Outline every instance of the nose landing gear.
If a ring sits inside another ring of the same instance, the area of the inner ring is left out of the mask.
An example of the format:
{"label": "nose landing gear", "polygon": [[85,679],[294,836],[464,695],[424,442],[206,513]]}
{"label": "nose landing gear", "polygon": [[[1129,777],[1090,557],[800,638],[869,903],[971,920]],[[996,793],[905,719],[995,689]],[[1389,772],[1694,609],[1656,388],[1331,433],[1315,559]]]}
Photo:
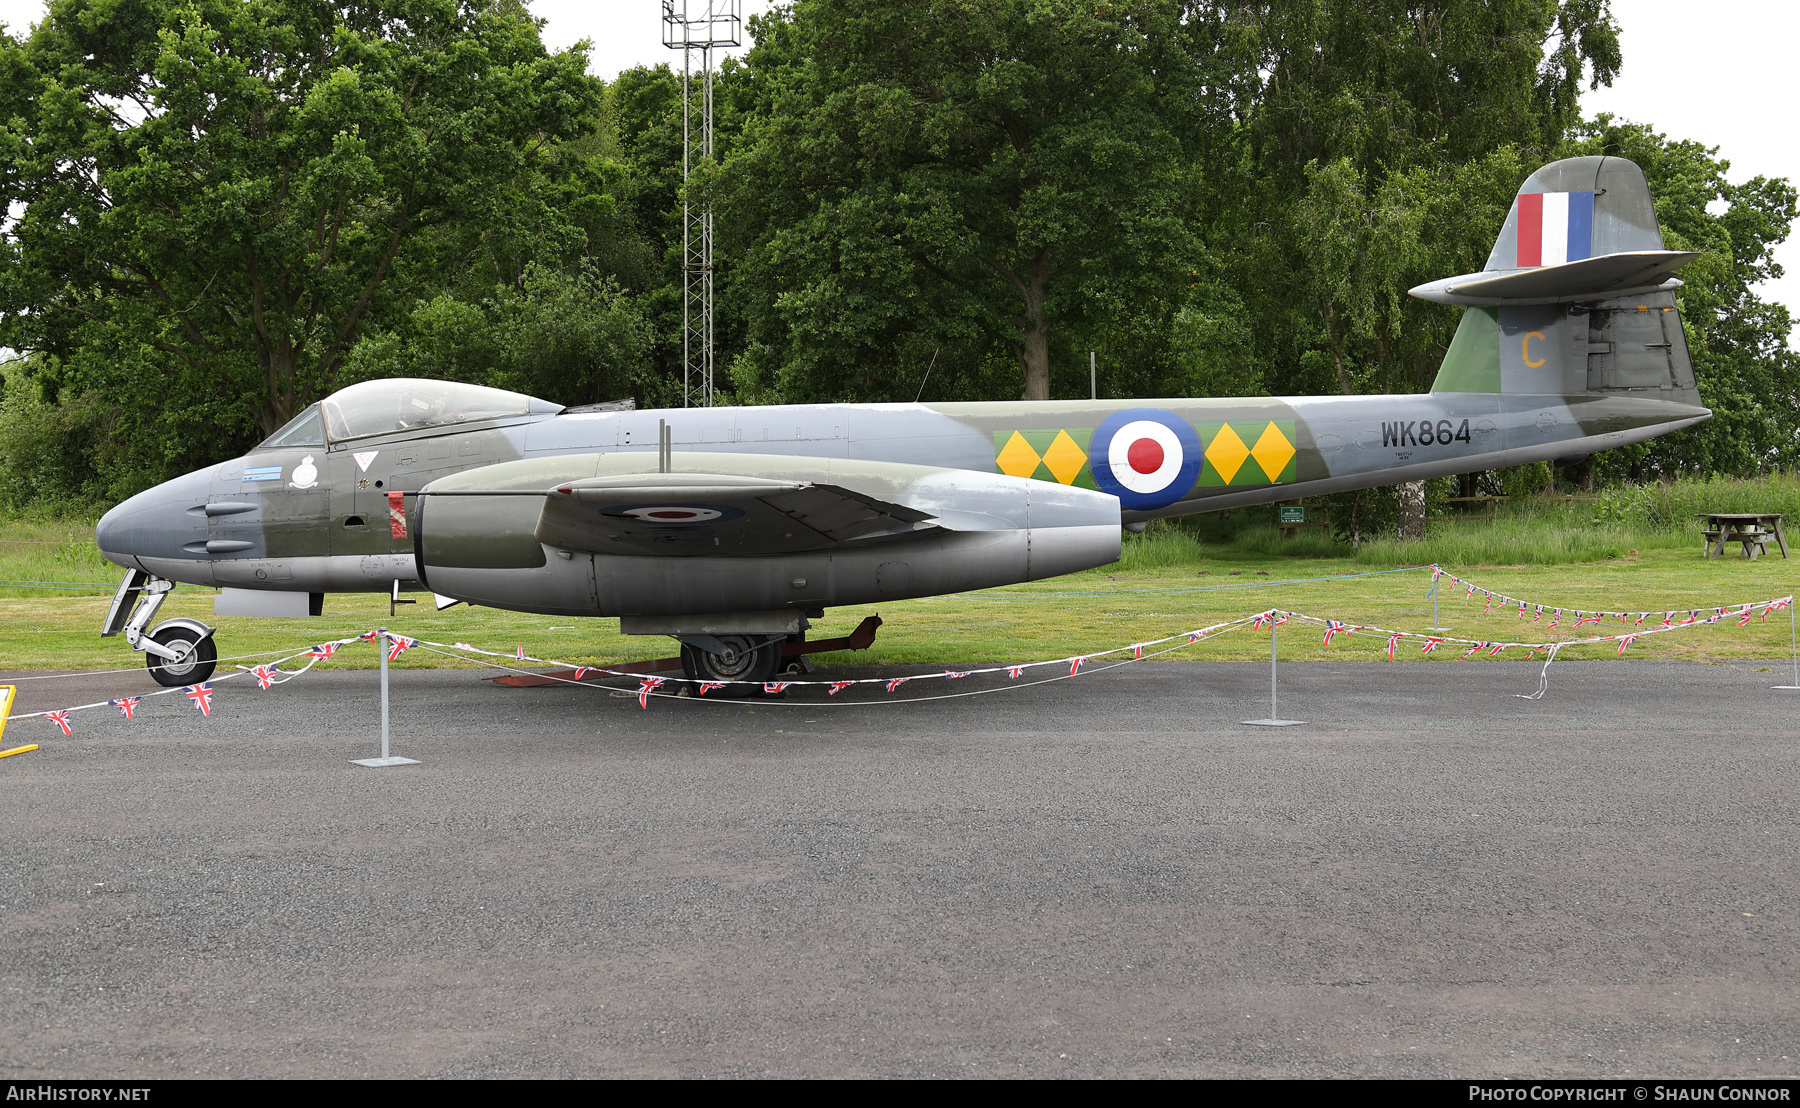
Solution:
{"label": "nose landing gear", "polygon": [[216,669],[217,654],[213,639],[214,629],[197,621],[180,617],[165,621],[147,634],[145,630],[174,583],[136,569],[128,570],[114,598],[101,633],[104,638],[123,632],[130,647],[146,653],[146,664],[154,681],[168,688],[208,681]]}

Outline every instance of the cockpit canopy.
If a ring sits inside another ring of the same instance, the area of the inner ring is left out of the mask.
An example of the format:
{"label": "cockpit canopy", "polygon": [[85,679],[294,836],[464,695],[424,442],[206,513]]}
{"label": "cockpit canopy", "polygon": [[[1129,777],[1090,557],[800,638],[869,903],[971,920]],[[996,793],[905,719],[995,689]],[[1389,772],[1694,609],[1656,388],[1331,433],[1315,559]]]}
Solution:
{"label": "cockpit canopy", "polygon": [[327,438],[337,441],[403,431],[538,414],[549,415],[562,410],[561,406],[522,394],[477,385],[421,379],[397,378],[362,382],[343,389],[302,412],[263,443],[258,448],[324,446]]}

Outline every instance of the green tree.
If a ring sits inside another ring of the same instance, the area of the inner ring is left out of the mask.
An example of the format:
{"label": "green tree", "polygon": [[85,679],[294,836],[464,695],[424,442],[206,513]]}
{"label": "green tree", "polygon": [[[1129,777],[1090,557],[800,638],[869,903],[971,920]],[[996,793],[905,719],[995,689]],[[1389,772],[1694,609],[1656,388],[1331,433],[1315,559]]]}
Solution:
{"label": "green tree", "polygon": [[1237,79],[1242,125],[1235,135],[1240,157],[1211,162],[1201,234],[1218,249],[1249,314],[1268,385],[1280,393],[1416,391],[1427,387],[1458,318],[1456,311],[1408,299],[1404,289],[1427,280],[1479,269],[1524,173],[1548,159],[1577,117],[1581,81],[1610,82],[1621,60],[1606,0],[1275,0],[1255,5],[1207,4],[1219,30],[1212,38],[1245,59]]}
{"label": "green tree", "polygon": [[246,431],[245,413],[266,434],[332,386],[361,333],[411,301],[407,292],[457,264],[468,245],[448,228],[486,226],[520,209],[508,192],[524,187],[554,141],[574,136],[598,104],[598,84],[585,76],[584,48],[549,56],[524,9],[505,0],[117,0],[54,0],[46,17],[25,40],[0,40],[0,190],[23,212],[6,237],[6,270],[0,277],[0,338],[13,347],[53,355],[60,375],[51,385],[102,394],[120,405],[163,404],[162,432],[205,452]]}
{"label": "green tree", "polygon": [[571,274],[533,262],[517,284],[500,284],[478,303],[446,293],[419,304],[396,329],[369,337],[354,350],[345,376],[357,379],[406,376],[465,381],[513,390],[571,405],[631,397],[654,404],[679,403],[679,392],[650,368],[651,328],[637,302],[608,277],[588,265]]}
{"label": "green tree", "polygon": [[899,352],[921,373],[932,348],[948,342],[974,354],[996,345],[1010,353],[1026,398],[1048,398],[1056,330],[1121,320],[1184,282],[1201,255],[1187,220],[1193,175],[1183,157],[1185,104],[1199,96],[1199,71],[1182,49],[1181,5],[1170,0],[976,0],[904,0],[875,6],[850,0],[802,0],[755,25],[742,143],[715,183],[726,244],[741,259],[734,289],[748,314],[750,350],[733,371],[747,394],[826,399],[889,398],[900,381],[878,379],[875,367],[892,367]]}

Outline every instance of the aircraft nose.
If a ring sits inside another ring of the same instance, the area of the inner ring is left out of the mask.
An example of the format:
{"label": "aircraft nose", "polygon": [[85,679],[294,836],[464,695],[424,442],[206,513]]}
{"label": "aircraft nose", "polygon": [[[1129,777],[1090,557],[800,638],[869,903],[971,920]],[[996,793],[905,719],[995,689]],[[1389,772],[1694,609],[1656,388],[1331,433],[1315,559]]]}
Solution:
{"label": "aircraft nose", "polygon": [[139,493],[107,511],[96,525],[95,543],[108,560],[128,568],[143,568],[136,560],[142,557],[192,559],[193,555],[183,550],[183,545],[206,540],[206,521],[202,511],[189,511],[205,506],[214,467],[208,467]]}

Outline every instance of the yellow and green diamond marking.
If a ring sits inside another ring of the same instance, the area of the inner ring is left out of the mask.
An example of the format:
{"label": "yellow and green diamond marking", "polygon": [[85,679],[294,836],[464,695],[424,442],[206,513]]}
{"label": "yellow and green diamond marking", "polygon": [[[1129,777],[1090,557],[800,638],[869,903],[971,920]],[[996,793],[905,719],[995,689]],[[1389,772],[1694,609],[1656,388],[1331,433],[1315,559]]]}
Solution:
{"label": "yellow and green diamond marking", "polygon": [[1089,464],[1088,448],[1093,431],[1092,427],[994,432],[997,471],[1010,476],[1030,478],[1097,490]]}

